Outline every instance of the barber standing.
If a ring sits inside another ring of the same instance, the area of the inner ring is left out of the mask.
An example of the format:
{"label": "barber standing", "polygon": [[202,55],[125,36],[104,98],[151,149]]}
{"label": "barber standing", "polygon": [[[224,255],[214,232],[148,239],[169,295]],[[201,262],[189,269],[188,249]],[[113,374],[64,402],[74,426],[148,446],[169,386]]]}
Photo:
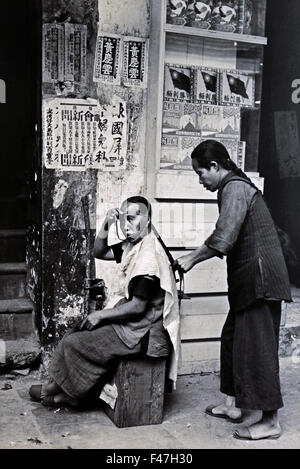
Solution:
{"label": "barber standing", "polygon": [[222,331],[221,340],[221,392],[227,396],[221,405],[211,405],[205,410],[209,415],[226,419],[235,423],[242,422],[242,409],[262,410],[262,419],[249,427],[241,427],[232,434],[235,438],[251,440],[280,438],[281,430],[278,417],[278,410],[283,404],[280,388],[278,346],[282,300],[291,301],[291,295],[288,274],[275,226],[261,193],[246,175],[231,160],[225,147],[217,141],[207,140],[196,147],[191,155],[193,168],[199,178],[199,183],[212,192],[218,191],[219,217],[214,231],[201,247],[177,260],[178,267],[187,272],[200,262],[215,256],[222,257],[227,255],[228,295],[230,310]]}

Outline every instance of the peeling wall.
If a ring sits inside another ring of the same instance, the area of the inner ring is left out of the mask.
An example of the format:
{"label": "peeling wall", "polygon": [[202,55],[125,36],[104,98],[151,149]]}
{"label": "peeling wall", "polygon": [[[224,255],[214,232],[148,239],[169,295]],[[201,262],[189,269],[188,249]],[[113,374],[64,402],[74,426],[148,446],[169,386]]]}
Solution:
{"label": "peeling wall", "polygon": [[[42,244],[41,248],[42,256],[42,262],[41,287],[42,295],[40,332],[42,345],[44,350],[44,361],[46,366],[54,344],[60,339],[67,329],[83,317],[85,309],[85,293],[84,288],[87,275],[86,267],[91,255],[91,247],[88,242],[87,237],[93,240],[95,235],[95,207],[97,184],[97,171],[91,169],[83,172],[46,169],[42,164],[42,180],[41,184],[42,206]],[[87,78],[86,83],[75,84],[74,89],[69,94],[65,82],[53,83],[42,83],[42,99],[57,97],[80,98],[96,98],[96,87],[92,79],[95,44],[97,33],[98,10],[97,0],[87,0],[80,2],[73,0],[42,0],[42,23],[62,23],[83,24],[87,26]],[[81,199],[88,195],[89,205],[90,231],[86,231],[85,222]]]}
{"label": "peeling wall", "polygon": [[[145,187],[145,162],[147,101],[148,97],[147,90],[136,89],[98,84],[97,94],[100,102],[104,104],[110,102],[115,94],[127,102],[128,122],[128,143],[127,154],[128,162],[126,170],[113,173],[98,173],[98,194],[96,216],[97,232],[108,208],[119,207],[122,201],[130,196],[144,193]],[[101,32],[149,38],[151,23],[150,0],[99,0],[99,27]],[[108,289],[108,296],[118,289],[115,273],[118,267],[111,262],[107,269],[107,262],[96,260],[96,267],[97,277],[103,278]],[[118,242],[116,236],[113,241]]]}

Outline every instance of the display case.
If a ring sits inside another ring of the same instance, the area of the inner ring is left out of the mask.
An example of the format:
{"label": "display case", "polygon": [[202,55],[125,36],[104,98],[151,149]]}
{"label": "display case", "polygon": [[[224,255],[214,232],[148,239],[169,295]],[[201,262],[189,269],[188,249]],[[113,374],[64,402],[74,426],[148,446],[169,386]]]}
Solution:
{"label": "display case", "polygon": [[[204,2],[163,0],[159,5],[152,3],[156,10],[156,18],[160,17],[158,35],[158,64],[156,76],[155,91],[152,95],[156,101],[152,112],[156,115],[156,124],[154,142],[156,150],[155,164],[148,174],[157,174],[153,195],[160,198],[160,175],[166,174],[176,176],[187,173],[192,170],[190,155],[195,145],[208,138],[218,140],[226,146],[231,157],[241,169],[255,173],[257,168],[262,80],[263,54],[267,39],[256,34],[262,34],[266,7],[266,0],[259,0],[250,8],[250,1],[218,2],[212,0]],[[232,6],[238,4],[236,16],[239,27],[226,28],[216,21],[214,11],[218,9],[225,14]],[[211,23],[206,29],[201,21],[196,28],[197,14],[194,19],[195,11],[206,10],[205,4],[210,11]],[[245,34],[240,31],[252,32],[253,34]],[[246,16],[246,10],[252,12]],[[195,193],[191,198],[197,198]]]}
{"label": "display case", "polygon": [[[231,157],[241,169],[245,170],[259,188],[263,189],[263,181],[257,172],[264,46],[268,43],[264,33],[266,0],[221,1],[207,0],[202,1],[152,0],[152,28],[150,42],[149,90],[147,130],[146,167],[146,195],[152,200],[154,208],[153,220],[166,244],[175,258],[185,254],[201,245],[213,230],[218,216],[216,194],[205,190],[192,170],[190,154],[196,145],[206,139],[217,139],[226,146]],[[191,296],[191,300],[183,300],[181,311],[182,339],[182,365],[180,373],[190,373],[218,369],[219,359],[220,334],[228,310],[226,261],[215,258],[196,265],[185,277],[185,292]]]}

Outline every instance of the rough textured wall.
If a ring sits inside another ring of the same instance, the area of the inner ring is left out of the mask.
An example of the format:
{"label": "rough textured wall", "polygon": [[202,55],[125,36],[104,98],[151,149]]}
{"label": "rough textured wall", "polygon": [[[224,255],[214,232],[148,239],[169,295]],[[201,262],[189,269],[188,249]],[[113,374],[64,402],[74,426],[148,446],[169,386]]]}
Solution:
{"label": "rough textured wall", "polygon": [[[67,328],[83,316],[85,303],[85,280],[87,275],[86,266],[90,253],[88,248],[87,237],[93,239],[95,231],[95,205],[97,185],[97,171],[92,169],[84,171],[65,171],[46,169],[43,165],[42,172],[42,276],[41,283],[42,297],[41,338],[44,354],[44,363],[47,367],[49,355],[53,347],[62,336]],[[65,22],[87,25],[87,79],[85,84],[75,85],[74,89],[71,94],[65,94],[65,83],[42,83],[42,99],[64,96],[71,98],[96,98],[96,87],[92,79],[95,44],[97,33],[98,9],[97,0],[42,0],[42,23],[63,23]],[[81,199],[87,195],[89,199],[90,231],[86,232]]]}
{"label": "rough textured wall", "polygon": [[[86,265],[89,255],[81,200],[82,196],[88,196],[90,220],[91,225],[89,235],[92,242],[95,234],[96,221],[101,219],[109,205],[119,205],[121,199],[133,194],[142,193],[144,185],[144,164],[146,117],[147,90],[127,88],[122,85],[118,86],[93,83],[93,71],[95,48],[99,18],[100,31],[108,33],[148,38],[150,29],[150,9],[148,0],[132,0],[128,1],[110,0],[87,0],[83,1],[51,0],[43,0],[43,23],[64,22],[86,24],[88,29],[87,62],[88,78],[86,86],[77,86],[72,94],[65,94],[65,83],[43,83],[43,99],[57,97],[63,92],[65,97],[80,98],[97,98],[101,104],[110,104],[116,95],[126,102],[128,119],[127,126],[127,162],[125,171],[105,172],[90,169],[83,172],[50,170],[43,167],[42,174],[42,212],[43,226],[42,263],[43,267],[42,286],[42,342],[44,354],[44,362],[46,369],[53,347],[62,336],[66,329],[83,316],[85,307],[85,296],[84,285],[87,274]],[[106,279],[109,284],[113,274],[112,262],[109,269],[105,268],[109,273]],[[98,271],[98,276],[105,277],[102,267]]]}

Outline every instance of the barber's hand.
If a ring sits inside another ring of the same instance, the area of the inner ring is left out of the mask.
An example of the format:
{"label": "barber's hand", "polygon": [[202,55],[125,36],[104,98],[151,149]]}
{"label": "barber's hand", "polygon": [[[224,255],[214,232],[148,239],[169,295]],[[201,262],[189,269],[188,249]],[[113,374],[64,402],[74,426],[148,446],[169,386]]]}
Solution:
{"label": "barber's hand", "polygon": [[186,273],[193,268],[196,262],[192,254],[188,254],[179,258],[175,261],[175,267],[177,267],[177,269],[182,271],[182,272]]}
{"label": "barber's hand", "polygon": [[102,310],[98,311],[94,311],[94,312],[89,314],[83,321],[80,326],[80,330],[92,330],[97,326],[103,321],[104,317],[102,313]]}

